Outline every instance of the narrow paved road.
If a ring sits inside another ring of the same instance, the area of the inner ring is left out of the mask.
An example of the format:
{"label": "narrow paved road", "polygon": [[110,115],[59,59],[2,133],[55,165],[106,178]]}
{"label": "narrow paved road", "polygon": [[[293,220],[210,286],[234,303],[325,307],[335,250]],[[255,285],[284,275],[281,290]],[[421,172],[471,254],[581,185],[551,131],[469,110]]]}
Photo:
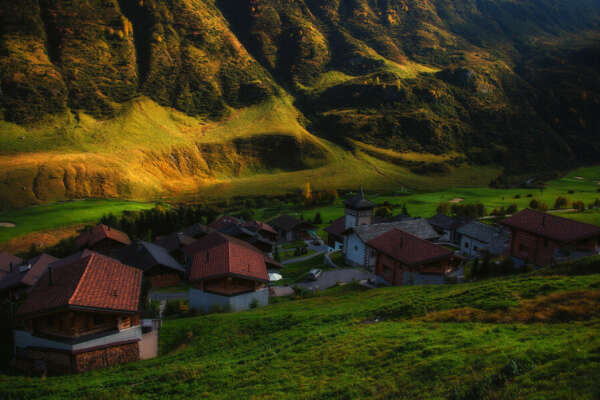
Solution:
{"label": "narrow paved road", "polygon": [[339,269],[327,271],[324,271],[317,281],[310,281],[299,283],[297,286],[307,290],[323,290],[334,286],[339,282],[349,283],[354,280],[358,281],[362,280],[375,279],[375,275],[364,270],[360,269],[354,269],[350,268],[348,269]]}
{"label": "narrow paved road", "polygon": [[280,263],[284,265],[295,263],[309,260],[313,258],[321,255],[325,253],[322,251],[320,252],[319,252],[304,256],[286,260]]}

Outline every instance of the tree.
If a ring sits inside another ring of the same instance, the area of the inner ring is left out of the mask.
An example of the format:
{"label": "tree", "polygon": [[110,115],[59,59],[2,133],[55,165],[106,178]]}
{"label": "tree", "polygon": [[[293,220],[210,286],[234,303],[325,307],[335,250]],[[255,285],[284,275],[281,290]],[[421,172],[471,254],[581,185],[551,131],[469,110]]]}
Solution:
{"label": "tree", "polygon": [[443,203],[439,203],[436,210],[437,214],[449,215],[450,211],[450,204],[447,202],[441,202]]}
{"label": "tree", "polygon": [[572,203],[572,207],[579,212],[583,212],[585,209],[585,204],[582,202],[584,201],[575,201]]}
{"label": "tree", "polygon": [[518,207],[517,204],[513,203],[507,207],[506,212],[508,214],[514,214],[518,211]]}
{"label": "tree", "polygon": [[569,200],[565,197],[561,196],[558,196],[555,201],[554,206],[555,209],[562,209],[567,208],[569,204]]}
{"label": "tree", "polygon": [[407,209],[406,203],[404,203],[402,207],[402,214],[405,215],[409,215]]}
{"label": "tree", "polygon": [[315,225],[319,225],[322,224],[322,218],[320,212],[317,212],[314,218],[314,221],[313,221]]}
{"label": "tree", "polygon": [[312,198],[312,192],[310,182],[307,181],[305,185],[305,188],[303,194],[305,200],[311,200]]}
{"label": "tree", "polygon": [[375,210],[375,216],[385,218],[389,217],[393,214],[392,213],[389,207],[383,206],[384,207],[380,207]]}

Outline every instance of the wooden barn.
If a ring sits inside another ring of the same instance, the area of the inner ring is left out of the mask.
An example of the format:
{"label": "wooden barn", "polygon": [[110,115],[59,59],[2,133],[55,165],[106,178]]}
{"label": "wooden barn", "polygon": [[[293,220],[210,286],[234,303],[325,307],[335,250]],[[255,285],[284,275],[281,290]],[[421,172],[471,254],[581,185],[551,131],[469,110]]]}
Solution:
{"label": "wooden barn", "polygon": [[110,256],[112,252],[120,248],[130,245],[131,241],[127,234],[103,224],[99,224],[96,226],[85,230],[74,240],[79,249],[88,249],[106,255]]}
{"label": "wooden barn", "polygon": [[555,262],[578,258],[598,253],[600,244],[600,227],[579,222],[558,216],[529,209],[526,209],[504,220],[502,224],[510,229],[511,233],[510,248],[510,255],[522,263],[530,263],[540,266],[546,266]]}
{"label": "wooden barn", "polygon": [[376,253],[375,274],[382,279],[384,283],[396,286],[411,284],[438,284],[445,283],[447,274],[453,271],[457,264],[458,260],[452,251],[428,241],[397,229],[393,229],[371,240],[366,245]]}

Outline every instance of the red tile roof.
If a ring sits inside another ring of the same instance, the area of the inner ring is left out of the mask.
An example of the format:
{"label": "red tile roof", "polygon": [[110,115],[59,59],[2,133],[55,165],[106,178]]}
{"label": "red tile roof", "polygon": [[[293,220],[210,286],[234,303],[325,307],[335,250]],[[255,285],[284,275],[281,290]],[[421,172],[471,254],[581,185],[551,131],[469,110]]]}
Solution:
{"label": "red tile roof", "polygon": [[125,245],[129,245],[131,242],[127,234],[118,230],[109,227],[103,224],[100,224],[92,228],[83,232],[76,238],[75,243],[79,248],[90,247],[94,246],[97,243],[106,238],[116,241]]}
{"label": "red tile roof", "polygon": [[447,249],[397,229],[393,229],[369,241],[367,245],[374,249],[391,257],[409,266],[427,263],[453,256],[453,252]]}
{"label": "red tile roof", "polygon": [[199,280],[214,277],[232,275],[239,276],[254,280],[268,281],[268,277],[267,268],[265,262],[265,255],[246,242],[232,238],[216,232],[208,235],[197,242],[193,257],[190,273],[190,280]]}
{"label": "red tile roof", "polygon": [[543,237],[561,242],[568,242],[595,237],[600,237],[600,227],[580,222],[550,214],[529,209],[525,209],[502,221],[503,224],[512,228],[525,231]]}
{"label": "red tile roof", "polygon": [[50,311],[63,308],[78,308],[99,309],[117,312],[138,312],[142,278],[142,271],[125,265],[111,258],[100,255],[92,252],[91,255],[75,260],[71,263],[57,267],[52,267],[52,285],[49,281],[50,271],[48,271],[41,277],[33,288],[26,300],[17,311],[17,315],[22,316]]}

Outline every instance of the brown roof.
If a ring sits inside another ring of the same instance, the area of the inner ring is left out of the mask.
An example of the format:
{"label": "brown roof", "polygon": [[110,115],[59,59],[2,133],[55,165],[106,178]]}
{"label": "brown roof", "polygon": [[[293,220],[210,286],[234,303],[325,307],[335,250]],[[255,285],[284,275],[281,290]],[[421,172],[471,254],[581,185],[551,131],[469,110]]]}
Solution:
{"label": "brown roof", "polygon": [[165,236],[158,236],[153,243],[164,248],[168,251],[172,252],[181,248],[188,245],[192,244],[195,240],[194,238],[185,234],[181,232],[173,233]]}
{"label": "brown roof", "polygon": [[233,223],[234,224],[239,225],[243,224],[243,221],[235,217],[227,215],[224,215],[219,218],[208,225],[211,228],[218,230],[228,225]]}
{"label": "brown roof", "polygon": [[91,247],[102,240],[107,238],[126,245],[129,245],[131,242],[127,234],[118,230],[109,227],[103,224],[100,224],[92,228],[81,233],[75,240],[76,245],[80,248]]}
{"label": "brown roof", "polygon": [[599,236],[600,236],[600,227],[545,213],[529,209],[525,209],[504,220],[502,224],[516,229],[525,231],[550,239],[562,242],[567,242]]}
{"label": "brown roof", "polygon": [[274,234],[277,234],[277,232],[274,228],[267,224],[263,222],[257,221],[250,221],[242,225],[245,227],[256,232],[263,230]]}
{"label": "brown roof", "polygon": [[240,240],[215,232],[197,241],[201,242],[193,253],[193,258],[190,273],[190,280],[197,280],[220,276],[232,275],[241,276],[250,279],[264,281],[268,281],[268,275],[264,254],[249,244]]}
{"label": "brown roof", "polygon": [[415,265],[433,262],[453,255],[452,251],[397,229],[393,229],[369,241],[367,245],[373,248],[379,252],[383,253],[407,265]]}
{"label": "brown roof", "polygon": [[0,290],[4,290],[14,288],[20,285],[33,286],[46,271],[49,265],[59,259],[47,254],[42,254],[34,258],[23,263],[14,266],[14,272],[6,274],[0,281]]}
{"label": "brown roof", "polygon": [[20,258],[11,254],[4,252],[0,252],[0,279],[4,275],[10,272],[10,268],[11,262],[14,268],[15,267],[22,264],[23,260]]}
{"label": "brown roof", "polygon": [[63,308],[77,308],[100,309],[104,311],[127,312],[138,312],[142,278],[142,270],[127,266],[111,258],[100,255],[92,252],[89,256],[78,259],[71,263],[57,267],[51,267],[52,279],[52,284],[50,284],[50,269],[41,277],[17,312],[19,316],[41,313]]}
{"label": "brown roof", "polygon": [[285,231],[292,231],[298,229],[302,229],[307,230],[312,229],[315,227],[308,222],[299,219],[289,215],[281,215],[270,221],[269,224],[276,229],[279,229]]}
{"label": "brown roof", "polygon": [[345,226],[345,217],[340,217],[340,218],[336,220],[330,225],[324,229],[324,231],[335,236],[342,237],[344,236]]}

